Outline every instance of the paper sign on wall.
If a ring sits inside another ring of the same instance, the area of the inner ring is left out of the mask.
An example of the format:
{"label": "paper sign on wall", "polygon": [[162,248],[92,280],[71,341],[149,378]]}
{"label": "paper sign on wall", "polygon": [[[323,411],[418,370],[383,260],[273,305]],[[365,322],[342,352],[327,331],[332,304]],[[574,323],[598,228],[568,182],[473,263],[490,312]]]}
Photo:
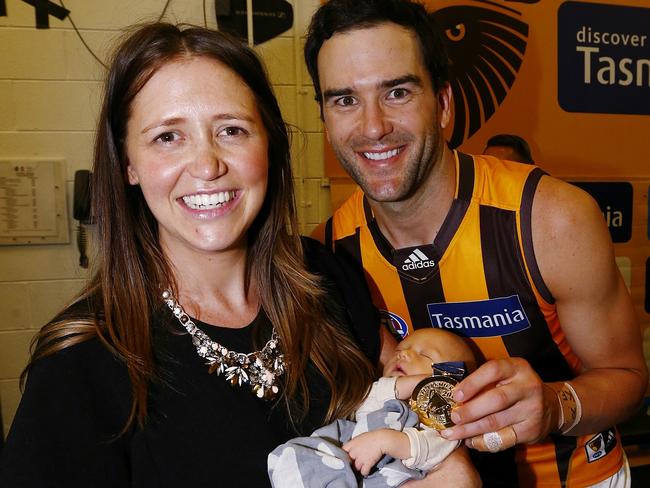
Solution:
{"label": "paper sign on wall", "polygon": [[0,161],[0,244],[13,244],[56,243],[69,242],[65,198],[65,185],[61,161],[17,160],[15,161]]}

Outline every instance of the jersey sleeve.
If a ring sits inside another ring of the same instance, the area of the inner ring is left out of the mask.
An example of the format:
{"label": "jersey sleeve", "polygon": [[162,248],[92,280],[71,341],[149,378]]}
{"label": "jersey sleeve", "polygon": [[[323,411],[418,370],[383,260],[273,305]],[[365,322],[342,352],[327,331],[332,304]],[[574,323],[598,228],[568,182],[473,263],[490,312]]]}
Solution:
{"label": "jersey sleeve", "polygon": [[380,349],[380,337],[379,333],[380,319],[379,312],[373,304],[367,284],[360,268],[344,261],[340,256],[334,254],[314,239],[303,237],[303,243],[306,264],[309,270],[322,276],[328,293],[326,308],[337,316],[341,316],[361,350],[374,364],[378,364]]}
{"label": "jersey sleeve", "polygon": [[15,487],[123,487],[130,486],[126,434],[120,437],[116,436],[126,423],[130,394],[126,372],[98,340],[92,339],[84,343],[69,347],[34,363],[0,459],[0,486]]}

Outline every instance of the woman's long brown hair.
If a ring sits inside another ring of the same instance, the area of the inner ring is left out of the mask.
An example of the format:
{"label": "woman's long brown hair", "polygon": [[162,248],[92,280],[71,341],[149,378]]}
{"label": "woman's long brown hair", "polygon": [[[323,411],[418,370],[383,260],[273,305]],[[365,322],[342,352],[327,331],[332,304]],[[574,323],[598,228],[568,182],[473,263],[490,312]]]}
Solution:
{"label": "woman's long brown hair", "polygon": [[[129,35],[115,53],[107,79],[95,145],[92,187],[92,197],[98,244],[97,271],[74,302],[86,301],[88,307],[69,307],[42,329],[36,339],[31,361],[22,375],[23,381],[34,361],[92,337],[98,337],[126,366],[131,382],[133,398],[131,412],[123,432],[136,422],[142,426],[147,414],[148,388],[156,373],[153,359],[151,317],[161,306],[160,290],[168,285],[176,290],[172,269],[159,245],[157,223],[146,203],[139,187],[128,185],[125,139],[130,106],[138,92],[162,65],[183,57],[202,56],[217,60],[232,69],[252,91],[269,137],[269,177],[267,194],[262,208],[248,232],[247,283],[256,282],[263,309],[278,332],[287,362],[284,395],[294,420],[299,420],[310,407],[305,373],[309,359],[328,381],[332,394],[325,421],[349,415],[365,395],[373,377],[374,369],[349,335],[324,308],[325,294],[320,278],[306,270],[298,230],[291,169],[288,132],[263,66],[253,51],[239,41],[224,34],[199,27],[180,28],[169,24],[157,23],[142,26]],[[71,312],[82,308],[92,310],[81,314]]]}

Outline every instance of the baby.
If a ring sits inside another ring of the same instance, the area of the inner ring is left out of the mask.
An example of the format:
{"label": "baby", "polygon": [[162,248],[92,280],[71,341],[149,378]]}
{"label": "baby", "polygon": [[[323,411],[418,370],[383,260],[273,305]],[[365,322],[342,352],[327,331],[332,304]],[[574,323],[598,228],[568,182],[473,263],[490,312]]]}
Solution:
{"label": "baby", "polygon": [[[377,487],[397,486],[411,479],[421,479],[447,457],[458,445],[459,441],[448,441],[438,435],[438,431],[421,424],[417,416],[403,400],[409,399],[415,387],[424,379],[432,375],[432,364],[450,362],[464,362],[467,368],[475,368],[475,360],[471,350],[463,339],[449,332],[438,329],[428,328],[416,330],[399,343],[393,355],[384,367],[383,377],[373,384],[367,397],[356,412],[355,421],[339,420],[314,432],[312,436],[293,439],[275,449],[269,456],[269,473],[272,485],[276,488],[295,486],[315,487],[338,481],[336,486],[357,487]],[[352,466],[365,478],[361,483]]]}

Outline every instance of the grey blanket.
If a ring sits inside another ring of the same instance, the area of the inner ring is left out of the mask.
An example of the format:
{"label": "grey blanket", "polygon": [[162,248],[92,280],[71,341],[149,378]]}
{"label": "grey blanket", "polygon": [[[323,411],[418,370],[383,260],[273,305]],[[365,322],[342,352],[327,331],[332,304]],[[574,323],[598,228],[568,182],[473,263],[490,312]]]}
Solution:
{"label": "grey blanket", "polygon": [[[319,487],[336,488],[374,488],[397,487],[409,480],[424,478],[426,473],[405,467],[400,460],[385,456],[380,460],[375,469],[364,479],[354,470],[347,454],[341,447],[344,443],[365,430],[359,428],[361,424],[345,420],[338,420],[317,430],[309,437],[301,437],[295,438],[277,447],[268,457],[269,477],[274,488],[315,488]],[[368,431],[383,428],[392,428],[400,431],[405,428],[418,426],[418,416],[403,402],[398,400],[388,400],[382,409],[369,413],[367,417]]]}

